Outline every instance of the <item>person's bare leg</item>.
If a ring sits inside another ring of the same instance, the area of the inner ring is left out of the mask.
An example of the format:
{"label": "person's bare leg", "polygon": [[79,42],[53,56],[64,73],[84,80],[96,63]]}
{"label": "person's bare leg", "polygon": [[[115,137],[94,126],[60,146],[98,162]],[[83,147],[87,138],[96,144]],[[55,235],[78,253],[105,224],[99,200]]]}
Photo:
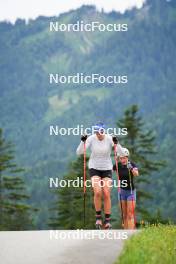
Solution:
{"label": "person's bare leg", "polygon": [[127,201],[123,200],[121,200],[121,206],[120,204],[120,200],[119,203],[120,209],[122,210],[122,214],[123,228],[126,229],[128,228],[128,223],[127,219],[128,221],[127,216]]}
{"label": "person's bare leg", "polygon": [[104,213],[107,214],[111,214],[111,198],[110,194],[111,195],[112,179],[107,177],[105,178],[103,178],[102,181],[102,185],[104,200]]}
{"label": "person's bare leg", "polygon": [[128,222],[127,220],[128,224],[128,229],[135,229],[135,219],[134,215],[135,211],[135,201],[127,201],[127,216]]}
{"label": "person's bare leg", "polygon": [[91,179],[93,191],[94,193],[94,202],[95,210],[97,211],[101,211],[102,205],[102,192],[101,181],[101,177],[97,176],[93,176]]}

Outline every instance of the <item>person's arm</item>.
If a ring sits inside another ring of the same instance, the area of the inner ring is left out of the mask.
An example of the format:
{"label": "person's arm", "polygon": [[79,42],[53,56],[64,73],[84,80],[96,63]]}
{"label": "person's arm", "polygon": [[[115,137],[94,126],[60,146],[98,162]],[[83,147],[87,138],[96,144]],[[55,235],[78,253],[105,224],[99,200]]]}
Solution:
{"label": "person's arm", "polygon": [[77,146],[76,154],[79,155],[83,154],[84,152],[84,141],[86,145],[86,149],[89,148],[90,144],[90,136],[87,140],[87,136],[85,135],[86,136],[81,136],[81,141],[78,147]]}
{"label": "person's arm", "polygon": [[123,153],[122,148],[122,147],[119,142],[118,138],[115,136],[113,136],[112,139],[112,146],[113,148],[116,143],[116,147],[117,155],[121,155]]}
{"label": "person's arm", "polygon": [[132,173],[134,177],[135,176],[139,176],[139,172],[137,167],[134,163],[128,162],[128,167]]}
{"label": "person's arm", "polygon": [[132,172],[133,176],[139,176],[138,167],[137,169],[136,167],[132,169]]}

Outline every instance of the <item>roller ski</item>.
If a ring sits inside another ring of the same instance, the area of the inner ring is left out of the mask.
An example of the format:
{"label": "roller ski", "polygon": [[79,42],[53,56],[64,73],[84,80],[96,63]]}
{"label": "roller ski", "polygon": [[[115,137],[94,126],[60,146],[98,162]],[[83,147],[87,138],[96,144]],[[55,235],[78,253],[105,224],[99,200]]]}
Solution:
{"label": "roller ski", "polygon": [[105,221],[103,226],[105,230],[107,230],[112,229],[112,225],[111,225],[110,221]]}
{"label": "roller ski", "polygon": [[101,219],[97,219],[95,225],[95,226],[97,230],[101,230],[103,227],[102,220]]}

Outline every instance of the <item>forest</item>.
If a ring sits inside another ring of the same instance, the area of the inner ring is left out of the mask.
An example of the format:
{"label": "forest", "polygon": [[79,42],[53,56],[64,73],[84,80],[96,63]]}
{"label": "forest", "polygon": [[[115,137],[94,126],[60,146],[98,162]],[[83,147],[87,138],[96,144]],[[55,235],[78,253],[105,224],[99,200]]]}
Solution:
{"label": "forest", "polygon": [[[14,146],[14,163],[24,169],[20,174],[24,182],[17,178],[18,183],[22,186],[27,194],[26,201],[26,206],[22,212],[28,224],[24,228],[48,229],[50,218],[56,219],[57,227],[60,222],[53,211],[54,203],[58,201],[58,196],[64,198],[64,194],[56,193],[49,188],[49,178],[69,178],[71,173],[73,178],[82,171],[76,171],[78,164],[82,166],[81,160],[77,160],[75,153],[76,148],[80,140],[80,136],[49,136],[50,125],[68,128],[75,127],[79,124],[88,127],[93,125],[100,120],[104,122],[107,127],[116,127],[125,116],[125,111],[137,106],[137,115],[143,119],[143,132],[152,131],[154,139],[154,160],[162,163],[158,170],[147,171],[148,174],[141,175],[141,179],[148,175],[149,183],[141,182],[140,187],[153,199],[145,199],[141,204],[142,208],[146,208],[151,219],[161,218],[167,221],[175,221],[176,216],[175,205],[176,196],[175,187],[176,174],[174,145],[176,132],[175,76],[176,68],[176,1],[158,0],[154,1],[148,0],[141,9],[133,9],[121,14],[114,11],[109,13],[100,12],[93,6],[83,6],[78,9],[53,17],[47,17],[41,16],[34,20],[17,19],[14,25],[7,21],[0,22],[0,107],[2,138],[7,142],[12,142]],[[105,83],[83,84],[49,84],[48,77],[51,72],[55,74],[66,75],[73,75],[78,72],[87,75],[98,73],[102,75],[124,75],[128,77],[128,83],[121,85],[113,85]],[[73,24],[79,21],[91,22],[95,20],[103,23],[128,24],[128,31],[110,32],[49,32],[49,22],[68,23]],[[127,136],[123,136],[118,139],[128,147],[132,148]],[[113,192],[113,216],[117,216],[115,196]],[[1,178],[7,175],[5,170],[1,167]],[[18,202],[22,203],[24,197],[20,197]],[[67,223],[65,227],[74,228]],[[29,211],[34,222],[29,217]],[[4,206],[1,210],[7,210]],[[92,209],[90,205],[90,213]]]}

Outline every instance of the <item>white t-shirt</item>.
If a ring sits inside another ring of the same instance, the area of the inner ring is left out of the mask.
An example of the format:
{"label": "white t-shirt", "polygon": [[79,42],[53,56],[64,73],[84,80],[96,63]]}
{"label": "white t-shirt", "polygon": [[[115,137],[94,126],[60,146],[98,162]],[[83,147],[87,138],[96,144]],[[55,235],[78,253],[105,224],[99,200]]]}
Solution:
{"label": "white t-shirt", "polygon": [[[90,147],[91,153],[88,166],[90,170],[92,168],[99,170],[112,170],[112,163],[111,156],[112,148],[114,145],[112,138],[110,135],[105,135],[104,139],[103,140],[99,140],[96,135],[96,134],[89,136],[86,141],[86,149]],[[84,143],[81,141],[76,151],[77,155],[83,154],[84,152]],[[117,151],[119,154],[122,150],[122,148],[120,144],[118,144],[117,147]]]}

